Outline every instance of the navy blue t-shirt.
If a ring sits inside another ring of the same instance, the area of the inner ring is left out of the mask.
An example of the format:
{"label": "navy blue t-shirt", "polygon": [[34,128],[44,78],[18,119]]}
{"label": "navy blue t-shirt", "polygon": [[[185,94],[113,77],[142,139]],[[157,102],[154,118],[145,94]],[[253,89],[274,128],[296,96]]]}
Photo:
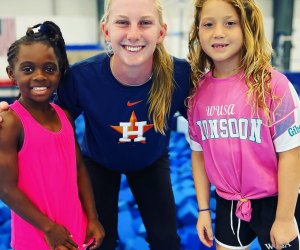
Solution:
{"label": "navy blue t-shirt", "polygon": [[[91,158],[103,166],[110,169],[120,172],[126,172],[138,170],[148,166],[161,157],[168,149],[170,130],[166,131],[165,136],[155,131],[153,123],[148,117],[148,110],[149,106],[147,102],[152,80],[140,86],[125,86],[119,83],[113,76],[110,67],[110,59],[107,55],[103,53],[77,63],[73,65],[67,73],[65,81],[58,89],[58,95],[55,99],[55,102],[69,110],[75,120],[83,111],[85,123],[85,132],[83,138],[83,142],[81,146],[82,154]],[[172,118],[176,111],[186,112],[184,105],[184,101],[189,92],[190,80],[190,67],[186,60],[174,58],[174,82],[175,86],[172,101],[170,116],[168,119],[168,125],[171,126]]]}

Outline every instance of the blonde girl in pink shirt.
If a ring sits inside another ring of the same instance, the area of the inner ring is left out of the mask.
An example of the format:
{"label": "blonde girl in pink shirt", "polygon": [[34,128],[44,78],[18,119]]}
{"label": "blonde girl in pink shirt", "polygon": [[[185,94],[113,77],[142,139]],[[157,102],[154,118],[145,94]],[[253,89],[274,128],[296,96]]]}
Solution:
{"label": "blonde girl in pink shirt", "polygon": [[[300,182],[300,162],[299,157],[300,135],[300,112],[298,95],[292,85],[284,75],[270,66],[271,48],[264,35],[262,14],[254,0],[196,0],[194,22],[190,35],[189,48],[189,57],[192,67],[193,91],[189,101],[189,129],[191,140],[193,173],[199,209],[197,228],[200,239],[206,246],[212,246],[214,238],[218,249],[246,249],[257,236],[262,249],[299,249],[299,235],[297,223],[294,217]],[[215,230],[213,235],[209,204],[210,196],[210,183],[216,187],[216,213]]]}

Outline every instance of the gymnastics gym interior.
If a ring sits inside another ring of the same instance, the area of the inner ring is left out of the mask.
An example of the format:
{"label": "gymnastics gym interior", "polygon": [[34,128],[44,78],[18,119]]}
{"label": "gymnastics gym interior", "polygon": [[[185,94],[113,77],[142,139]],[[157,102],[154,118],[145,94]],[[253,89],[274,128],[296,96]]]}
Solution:
{"label": "gymnastics gym interior", "polygon": [[[28,27],[47,20],[52,20],[60,26],[66,42],[68,57],[71,64],[103,51],[103,39],[99,27],[99,22],[104,10],[104,0],[0,0],[0,101],[12,102],[18,96],[18,90],[8,78],[5,69],[7,65],[6,56],[7,50],[10,44],[22,36]],[[178,232],[181,238],[181,250],[193,250],[208,249],[199,240],[196,229],[198,210],[191,171],[190,149],[186,138],[187,124],[185,119],[176,114],[173,124],[170,143],[171,180],[176,202]],[[272,64],[279,70],[285,74],[300,94],[300,0],[257,0],[258,4],[262,9],[266,34],[274,49]],[[188,50],[188,35],[193,19],[193,0],[162,0],[164,8],[164,18],[169,27],[165,43],[167,50],[173,55],[180,58],[186,58]],[[125,178],[122,178],[121,189],[119,200],[119,245],[118,250],[148,250],[149,246],[145,240],[146,234],[139,212]],[[11,231],[10,222],[10,211],[0,199],[0,250],[10,250]],[[85,125],[81,115],[76,121],[76,133],[80,142]],[[212,187],[210,204],[213,223],[215,219],[215,210],[214,187]],[[258,243],[254,242],[251,246],[251,250],[260,249]]]}

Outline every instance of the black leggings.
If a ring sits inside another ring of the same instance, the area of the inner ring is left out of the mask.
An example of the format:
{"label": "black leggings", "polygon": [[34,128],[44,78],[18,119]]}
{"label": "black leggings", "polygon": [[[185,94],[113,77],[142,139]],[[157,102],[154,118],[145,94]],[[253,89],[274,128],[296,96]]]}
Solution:
{"label": "black leggings", "polygon": [[[176,224],[176,216],[174,196],[171,185],[169,161],[167,153],[150,166],[138,171],[126,173],[127,181],[137,204],[147,233],[147,240],[151,250],[180,250],[180,239],[177,233]],[[84,158],[91,179],[99,218],[105,230],[106,235],[102,244],[99,249],[104,250],[115,250],[118,244],[118,199],[120,187],[121,174],[103,167],[89,158]]]}

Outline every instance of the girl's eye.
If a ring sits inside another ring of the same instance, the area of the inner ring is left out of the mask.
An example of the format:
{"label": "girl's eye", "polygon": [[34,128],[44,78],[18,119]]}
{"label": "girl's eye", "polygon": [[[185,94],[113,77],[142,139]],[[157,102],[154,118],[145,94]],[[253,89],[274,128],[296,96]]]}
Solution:
{"label": "girl's eye", "polygon": [[33,72],[33,71],[32,67],[26,66],[21,69],[24,73],[29,73]]}
{"label": "girl's eye", "polygon": [[140,20],[140,25],[143,26],[148,26],[152,24],[152,21],[148,20],[142,20],[141,22]]}
{"label": "girl's eye", "polygon": [[52,66],[47,66],[46,68],[45,66],[45,70],[44,68],[45,72],[49,73],[53,73],[57,71],[57,68]]}
{"label": "girl's eye", "polygon": [[120,26],[125,26],[129,24],[130,23],[126,20],[119,20],[115,22],[117,23],[115,24],[118,24]]}
{"label": "girl's eye", "polygon": [[226,24],[226,26],[233,26],[238,23],[235,22],[233,21],[228,21]]}
{"label": "girl's eye", "polygon": [[210,28],[214,25],[211,23],[203,23],[202,26],[206,28]]}

